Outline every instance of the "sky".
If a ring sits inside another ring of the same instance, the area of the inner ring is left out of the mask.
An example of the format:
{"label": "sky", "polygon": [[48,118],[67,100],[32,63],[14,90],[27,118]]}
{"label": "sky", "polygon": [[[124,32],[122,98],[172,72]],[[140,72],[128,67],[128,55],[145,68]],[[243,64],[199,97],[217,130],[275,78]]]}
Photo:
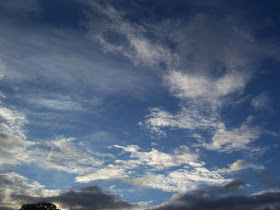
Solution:
{"label": "sky", "polygon": [[263,1],[259,0],[215,0],[211,1],[199,0],[99,0],[24,0],[1,0],[0,6],[0,210],[18,209],[24,204],[44,201],[52,203],[64,210],[147,209],[151,210],[226,209],[266,210],[280,209],[280,128],[279,86],[280,71],[280,3],[276,0]]}

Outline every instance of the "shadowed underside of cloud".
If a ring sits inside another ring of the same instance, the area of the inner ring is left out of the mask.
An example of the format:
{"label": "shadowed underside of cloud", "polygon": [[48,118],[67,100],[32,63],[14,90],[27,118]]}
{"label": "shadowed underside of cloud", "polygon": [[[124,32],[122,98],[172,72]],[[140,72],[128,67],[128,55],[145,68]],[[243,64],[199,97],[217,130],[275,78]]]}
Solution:
{"label": "shadowed underside of cloud", "polygon": [[192,210],[197,209],[201,210],[208,209],[222,209],[233,210],[238,209],[245,210],[251,210],[280,209],[280,190],[266,191],[250,195],[239,195],[237,194],[243,192],[244,188],[248,186],[245,182],[240,179],[237,179],[221,187],[209,187],[202,190],[195,191],[191,194],[179,194],[172,196],[171,201],[153,208],[151,209],[164,210]]}
{"label": "shadowed underside of cloud", "polygon": [[105,192],[100,188],[96,186],[90,186],[83,188],[79,190],[72,190],[61,194],[58,190],[47,190],[44,186],[37,182],[32,182],[28,179],[16,173],[10,173],[8,174],[0,174],[0,209],[18,209],[21,205],[29,203],[35,203],[45,201],[52,203],[58,204],[60,208],[73,210],[74,209],[89,209],[93,210],[102,209],[124,209],[126,208],[131,209],[138,206],[137,204],[131,204],[125,201],[118,195],[109,194]]}
{"label": "shadowed underside of cloud", "polygon": [[[207,209],[230,209],[228,210],[242,209],[251,210],[280,209],[280,190],[275,190],[265,191],[249,195],[242,194],[248,186],[242,179],[236,179],[225,185],[208,187],[185,194],[179,194],[173,195],[170,201],[155,207],[149,208],[154,210],[156,209],[161,210],[166,209],[170,210]],[[39,197],[34,195],[35,191],[29,195],[27,191],[20,193],[14,191],[10,196],[14,203],[21,205],[24,203],[35,203],[43,201],[54,203],[60,208],[72,210],[79,209],[86,210],[115,209],[145,209],[145,207],[138,204],[132,204],[122,199],[120,196],[107,193],[97,186],[88,186],[78,190],[73,190],[63,193],[57,194],[46,194]],[[11,184],[12,180],[8,180],[4,178],[1,182],[7,185]],[[9,206],[2,206],[0,209],[9,209]],[[1,198],[3,198],[3,193],[1,193]],[[30,186],[24,186],[30,188]]]}
{"label": "shadowed underside of cloud", "polygon": [[78,190],[74,190],[63,193],[57,196],[41,198],[33,197],[26,195],[13,195],[13,199],[23,202],[36,202],[44,200],[45,201],[55,203],[59,205],[59,207],[64,208],[71,210],[78,209],[89,209],[93,210],[106,209],[131,209],[138,206],[137,204],[131,204],[121,199],[121,197],[117,195],[108,194],[104,192],[97,186],[89,186]]}

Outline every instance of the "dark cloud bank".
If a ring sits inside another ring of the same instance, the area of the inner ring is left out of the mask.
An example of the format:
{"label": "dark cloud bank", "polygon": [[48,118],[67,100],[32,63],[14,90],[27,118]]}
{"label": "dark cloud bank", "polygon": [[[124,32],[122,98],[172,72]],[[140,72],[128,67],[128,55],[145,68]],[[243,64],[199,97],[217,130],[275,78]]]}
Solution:
{"label": "dark cloud bank", "polygon": [[[214,186],[195,191],[191,193],[174,195],[169,202],[163,204],[155,207],[149,208],[151,210],[161,210],[165,209],[172,210],[181,210],[222,209],[233,210],[238,209],[245,210],[273,210],[280,209],[280,190],[265,191],[251,195],[244,195],[245,190],[248,186],[242,179],[237,179],[223,186]],[[59,208],[68,208],[72,210],[78,209],[87,210],[116,209],[136,209],[134,208],[146,209],[136,204],[131,204],[123,200],[120,196],[106,193],[102,189],[97,186],[90,186],[77,190],[72,190],[61,194],[57,196],[40,198],[26,195],[11,195],[12,199],[16,201],[20,204],[27,203],[34,203],[44,201],[58,204]],[[11,209],[8,207],[0,207],[0,210],[6,210]],[[2,185],[4,180],[0,180]],[[1,195],[2,199],[3,195]]]}
{"label": "dark cloud bank", "polygon": [[280,191],[278,190],[262,192],[251,195],[242,195],[243,189],[248,186],[242,179],[237,179],[221,187],[210,187],[203,190],[199,190],[191,194],[185,194],[177,195],[173,196],[170,202],[161,205],[151,209],[164,210],[196,210],[207,209],[224,210],[222,209],[231,210],[246,210],[259,210],[280,209]]}
{"label": "dark cloud bank", "polygon": [[54,203],[58,203],[60,208],[68,208],[71,210],[80,209],[85,210],[89,209],[93,210],[106,209],[130,209],[137,206],[135,204],[131,204],[121,199],[121,197],[117,195],[108,194],[104,192],[97,186],[89,186],[77,191],[72,190],[61,194],[57,196],[51,197],[41,198],[31,197],[27,195],[13,195],[13,199],[20,201],[22,203],[35,203],[43,200],[49,202]]}

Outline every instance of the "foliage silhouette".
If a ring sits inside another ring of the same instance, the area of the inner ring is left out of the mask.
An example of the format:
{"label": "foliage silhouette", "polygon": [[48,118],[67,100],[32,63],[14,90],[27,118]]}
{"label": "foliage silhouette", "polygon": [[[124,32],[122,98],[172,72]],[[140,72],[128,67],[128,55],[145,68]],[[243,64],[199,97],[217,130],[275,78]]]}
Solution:
{"label": "foliage silhouette", "polygon": [[58,210],[56,206],[54,204],[43,202],[39,202],[35,204],[26,204],[22,206],[20,210]]}

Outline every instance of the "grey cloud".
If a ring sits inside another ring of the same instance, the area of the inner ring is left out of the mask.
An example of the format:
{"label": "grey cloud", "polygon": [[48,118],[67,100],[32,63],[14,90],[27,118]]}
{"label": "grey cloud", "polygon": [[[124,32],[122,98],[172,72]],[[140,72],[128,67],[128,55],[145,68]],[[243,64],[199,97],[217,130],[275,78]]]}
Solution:
{"label": "grey cloud", "polygon": [[25,151],[26,147],[30,146],[31,144],[31,142],[27,142],[16,136],[8,135],[0,133],[0,160],[0,165],[6,164],[10,164],[15,165],[19,164],[23,161],[27,161],[28,157],[28,155]]}
{"label": "grey cloud", "polygon": [[198,190],[194,191],[194,194],[199,196],[208,197],[213,197],[218,195],[225,194],[239,193],[244,192],[245,188],[249,187],[248,186],[245,181],[239,178],[237,179],[235,179],[227,184],[223,186],[213,186],[205,188],[201,190]]}
{"label": "grey cloud", "polygon": [[28,178],[22,176],[14,172],[10,173],[0,174],[0,186],[1,190],[0,195],[0,206],[5,207],[9,207],[14,209],[18,209],[20,207],[21,203],[13,199],[12,198],[13,195],[25,195],[41,197],[45,197],[49,196],[58,195],[59,191],[57,190],[48,190],[43,187],[46,187],[37,182],[28,180]]}
{"label": "grey cloud", "polygon": [[[240,188],[241,189],[247,186],[245,182],[239,179],[238,179],[222,187],[210,188],[204,190],[198,191],[192,194],[186,194],[174,195],[170,202],[160,205],[151,209],[165,210],[163,209],[174,210],[179,210],[198,209],[202,210],[211,209],[222,209],[235,210],[239,209],[244,210],[249,210],[280,209],[280,203],[279,201],[280,197],[280,191],[270,191],[255,194],[251,195],[236,195],[236,193],[241,193]],[[229,195],[224,195],[229,193]]]}
{"label": "grey cloud", "polygon": [[15,210],[13,208],[5,207],[0,207],[0,210]]}
{"label": "grey cloud", "polygon": [[83,210],[90,210],[113,209],[132,209],[139,206],[135,204],[131,204],[126,201],[122,200],[120,196],[106,193],[97,186],[89,186],[78,190],[74,190],[63,193],[57,196],[40,198],[33,197],[26,195],[14,195],[12,199],[19,200],[22,202],[36,202],[44,200],[45,201],[55,203],[61,208],[66,208],[70,210],[80,209]]}
{"label": "grey cloud", "polygon": [[279,177],[275,178],[272,177],[270,172],[267,170],[263,170],[259,172],[258,171],[255,175],[257,179],[258,177],[260,185],[266,187],[280,187],[280,179]]}
{"label": "grey cloud", "polygon": [[34,15],[38,14],[41,10],[38,0],[28,0],[24,1],[18,0],[13,0],[11,1],[2,1],[0,2],[0,6],[1,16],[9,16],[10,19],[11,17],[11,16],[19,18],[25,17],[29,15]]}
{"label": "grey cloud", "polygon": [[89,210],[112,209],[131,209],[139,206],[136,204],[131,204],[124,200],[118,195],[109,194],[103,191],[97,186],[91,186],[85,187],[79,190],[73,190],[63,193],[57,190],[49,190],[44,188],[46,187],[42,185],[35,181],[31,181],[24,177],[16,173],[10,173],[6,174],[0,174],[0,186],[1,190],[0,195],[0,209],[18,209],[22,204],[31,203],[37,203],[35,202],[45,201],[57,204],[61,208],[66,208],[71,210],[78,209]]}

